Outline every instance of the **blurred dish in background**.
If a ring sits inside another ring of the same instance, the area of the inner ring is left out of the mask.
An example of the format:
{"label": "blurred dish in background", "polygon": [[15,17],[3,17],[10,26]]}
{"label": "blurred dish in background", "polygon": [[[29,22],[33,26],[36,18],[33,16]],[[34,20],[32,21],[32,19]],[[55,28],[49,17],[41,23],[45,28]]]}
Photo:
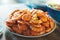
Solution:
{"label": "blurred dish in background", "polygon": [[[48,0],[27,0],[25,3],[28,7],[32,9],[32,8],[36,9],[40,9],[44,11],[47,11],[46,8],[46,1]],[[45,9],[46,10],[44,10],[44,9]]]}
{"label": "blurred dish in background", "polygon": [[51,0],[46,3],[48,3],[47,6],[47,10],[50,16],[54,19],[56,23],[60,25],[60,0],[56,1],[58,0],[52,0],[51,2]]}
{"label": "blurred dish in background", "polygon": [[60,5],[54,4],[49,4],[49,5],[52,9],[59,10],[60,10]]}

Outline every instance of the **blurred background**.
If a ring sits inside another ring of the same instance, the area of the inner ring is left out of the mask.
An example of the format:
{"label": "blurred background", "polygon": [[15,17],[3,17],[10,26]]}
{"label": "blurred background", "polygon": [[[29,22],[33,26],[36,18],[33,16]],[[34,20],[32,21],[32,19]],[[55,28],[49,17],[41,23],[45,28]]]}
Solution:
{"label": "blurred background", "polygon": [[0,4],[11,4],[22,3],[30,3],[28,2],[32,3],[37,4],[43,3],[41,4],[46,3],[48,3],[46,4],[51,3],[55,3],[60,4],[60,1],[58,0],[59,1],[55,0],[0,0]]}
{"label": "blurred background", "polygon": [[43,3],[41,4],[46,3],[47,0],[37,0],[39,1],[35,0],[0,0],[0,4],[12,4],[23,3],[32,3],[36,4]]}

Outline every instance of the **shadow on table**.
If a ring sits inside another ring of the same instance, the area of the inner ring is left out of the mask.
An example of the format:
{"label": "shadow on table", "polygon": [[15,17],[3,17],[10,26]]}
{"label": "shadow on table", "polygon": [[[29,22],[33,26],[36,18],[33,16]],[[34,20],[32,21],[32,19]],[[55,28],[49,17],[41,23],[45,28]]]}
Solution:
{"label": "shadow on table", "polygon": [[0,40],[2,40],[3,34],[3,32],[0,36]]}

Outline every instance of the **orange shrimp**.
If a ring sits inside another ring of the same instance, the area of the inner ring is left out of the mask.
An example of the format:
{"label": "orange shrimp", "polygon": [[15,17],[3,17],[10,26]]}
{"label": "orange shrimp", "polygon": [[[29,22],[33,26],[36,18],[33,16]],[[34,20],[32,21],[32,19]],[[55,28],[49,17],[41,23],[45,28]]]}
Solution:
{"label": "orange shrimp", "polygon": [[45,30],[44,30],[40,32],[40,35],[45,33]]}
{"label": "orange shrimp", "polygon": [[31,11],[32,15],[36,14],[37,10],[33,9]]}
{"label": "orange shrimp", "polygon": [[39,24],[35,25],[37,24],[30,24],[33,26],[39,28],[42,26]]}
{"label": "orange shrimp", "polygon": [[50,32],[51,30],[51,28],[47,28],[46,31],[46,32]]}
{"label": "orange shrimp", "polygon": [[35,13],[30,21],[30,23],[37,24],[41,23],[41,20],[38,21],[37,15]]}
{"label": "orange shrimp", "polygon": [[27,21],[31,20],[31,15],[25,14],[22,16],[22,20]]}
{"label": "orange shrimp", "polygon": [[22,32],[22,31],[20,27],[20,31],[17,25],[13,25],[15,26],[12,26],[13,31],[19,34]]}
{"label": "orange shrimp", "polygon": [[31,36],[30,31],[31,30],[26,30],[28,31],[23,31],[25,32],[21,33],[27,36]]}
{"label": "orange shrimp", "polygon": [[40,19],[41,20],[44,22],[48,21],[47,20],[47,12],[40,12],[40,11],[36,13],[38,17],[39,15]]}
{"label": "orange shrimp", "polygon": [[25,22],[21,20],[18,20],[17,23],[19,24],[23,24],[24,26]]}
{"label": "orange shrimp", "polygon": [[40,21],[41,19],[44,23],[45,22],[47,21],[47,17],[41,17]]}
{"label": "orange shrimp", "polygon": [[27,30],[27,26],[26,25],[22,25],[18,24],[18,26],[19,30],[26,31]]}
{"label": "orange shrimp", "polygon": [[49,28],[49,21],[46,22],[41,24],[47,28]]}
{"label": "orange shrimp", "polygon": [[21,18],[23,14],[19,13],[20,12],[15,12],[12,17],[12,20],[16,20],[21,19]]}
{"label": "orange shrimp", "polygon": [[31,31],[40,32],[44,30],[45,30],[45,26],[44,28],[43,26],[39,28],[34,27],[30,28],[33,30]]}
{"label": "orange shrimp", "polygon": [[33,24],[40,24],[38,22],[40,21],[37,20],[31,20],[30,23]]}
{"label": "orange shrimp", "polygon": [[8,19],[7,21],[6,19],[6,25],[10,27],[14,25],[16,22],[17,21],[13,20]]}
{"label": "orange shrimp", "polygon": [[10,28],[8,29],[19,34],[22,34],[28,36],[34,36],[43,34],[49,32],[53,29],[54,25],[54,21],[48,16],[48,12],[45,12],[41,10],[34,9],[31,11],[27,9],[23,9],[25,10],[16,10],[11,14],[6,22],[6,25]]}
{"label": "orange shrimp", "polygon": [[50,18],[49,23],[50,23],[50,27],[52,30],[54,26],[54,22],[53,19]]}

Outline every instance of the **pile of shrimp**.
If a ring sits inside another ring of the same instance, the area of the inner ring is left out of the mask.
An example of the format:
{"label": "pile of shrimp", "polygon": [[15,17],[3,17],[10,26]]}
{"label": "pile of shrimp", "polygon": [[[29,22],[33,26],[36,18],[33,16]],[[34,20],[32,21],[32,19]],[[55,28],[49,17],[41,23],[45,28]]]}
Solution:
{"label": "pile of shrimp", "polygon": [[22,10],[16,10],[11,13],[6,21],[7,28],[12,32],[14,32],[22,35],[29,36],[35,36],[47,33],[51,31],[54,27],[54,23],[53,19],[48,16],[48,12],[45,12],[41,10],[36,9],[28,10],[30,9],[26,9]]}

